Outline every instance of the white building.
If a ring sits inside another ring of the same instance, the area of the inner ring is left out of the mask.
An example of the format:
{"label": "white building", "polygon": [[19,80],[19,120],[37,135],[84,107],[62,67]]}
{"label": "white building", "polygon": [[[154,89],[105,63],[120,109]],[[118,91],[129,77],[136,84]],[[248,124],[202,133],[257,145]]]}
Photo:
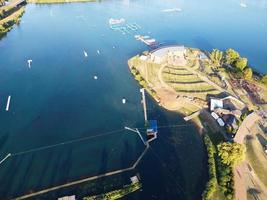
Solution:
{"label": "white building", "polygon": [[160,48],[155,50],[155,51],[151,53],[151,58],[155,63],[160,64],[166,61],[170,57],[177,59],[185,59],[186,52],[186,48],[183,46],[168,46],[166,47]]}

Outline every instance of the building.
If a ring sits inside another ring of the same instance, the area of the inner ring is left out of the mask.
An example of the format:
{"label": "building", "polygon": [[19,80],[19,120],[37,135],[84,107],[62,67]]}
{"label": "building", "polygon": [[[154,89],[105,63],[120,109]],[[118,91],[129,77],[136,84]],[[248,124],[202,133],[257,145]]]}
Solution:
{"label": "building", "polygon": [[211,98],[210,101],[210,111],[214,111],[214,110],[219,108],[223,108],[223,100],[221,99]]}
{"label": "building", "polygon": [[186,52],[186,48],[184,46],[180,46],[176,45],[178,46],[168,46],[161,48],[157,49],[151,53],[151,57],[152,61],[153,61],[158,64],[161,64],[165,62],[170,58],[177,60],[184,61],[185,59]]}
{"label": "building", "polygon": [[75,195],[71,195],[73,196],[66,196],[58,198],[58,200],[76,200],[76,199]]}

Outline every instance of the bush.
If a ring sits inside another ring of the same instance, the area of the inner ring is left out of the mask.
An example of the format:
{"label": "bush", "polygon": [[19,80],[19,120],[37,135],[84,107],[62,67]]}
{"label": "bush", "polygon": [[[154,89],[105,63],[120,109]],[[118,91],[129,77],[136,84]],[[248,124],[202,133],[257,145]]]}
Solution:
{"label": "bush", "polygon": [[205,200],[211,200],[213,196],[213,195],[217,188],[216,168],[215,160],[214,155],[216,153],[215,148],[212,142],[207,134],[205,134],[204,137],[204,143],[205,143],[208,155],[209,176],[209,181],[207,182],[205,190],[202,195],[202,199]]}

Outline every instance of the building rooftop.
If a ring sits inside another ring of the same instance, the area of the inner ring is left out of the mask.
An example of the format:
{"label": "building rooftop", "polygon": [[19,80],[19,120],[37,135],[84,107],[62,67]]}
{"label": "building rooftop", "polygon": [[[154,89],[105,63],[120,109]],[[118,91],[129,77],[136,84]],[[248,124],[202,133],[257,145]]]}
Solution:
{"label": "building rooftop", "polygon": [[157,49],[151,53],[153,54],[151,55],[158,57],[162,57],[167,55],[167,53],[172,52],[184,52],[185,50],[185,46],[181,46],[178,45],[174,46],[170,46],[164,47]]}

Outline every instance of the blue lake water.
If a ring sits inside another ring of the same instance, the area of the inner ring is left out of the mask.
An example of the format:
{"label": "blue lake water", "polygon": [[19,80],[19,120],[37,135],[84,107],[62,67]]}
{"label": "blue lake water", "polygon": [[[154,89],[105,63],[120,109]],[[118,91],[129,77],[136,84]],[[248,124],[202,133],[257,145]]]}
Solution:
{"label": "blue lake water", "polygon": [[[0,41],[0,160],[9,152],[15,153],[46,146],[118,130],[118,132],[105,136],[59,146],[52,148],[11,157],[0,165],[0,199],[5,199],[81,178],[130,166],[140,154],[144,148],[136,134],[123,130],[124,126],[143,128],[144,124],[139,87],[129,72],[127,65],[127,59],[149,48],[134,39],[135,34],[147,34],[166,44],[182,44],[207,50],[218,48],[222,50],[233,48],[249,59],[250,65],[261,72],[267,73],[267,51],[266,46],[267,36],[267,1],[246,1],[248,8],[242,8],[239,1],[230,0],[222,2],[216,2],[209,0],[199,1],[195,0],[181,1],[140,0],[135,1],[105,1],[93,3],[83,3],[44,5],[27,5],[21,24]],[[158,119],[159,124],[163,126],[177,124],[187,126],[181,127],[160,129],[159,138],[152,146],[153,150],[146,155],[136,171],[140,175],[144,186],[142,191],[129,198],[150,199],[199,199],[207,177],[204,148],[197,130],[190,123],[185,123],[179,115],[162,110],[150,98],[148,100],[150,118]],[[124,35],[109,28],[107,21],[111,18],[124,18],[130,23],[136,23],[142,27],[139,31]],[[181,8],[183,12],[165,13],[160,10],[175,7]],[[10,112],[5,111],[6,99],[11,94]],[[27,64],[28,58],[33,60],[31,70]],[[127,98],[127,104],[122,104],[122,97]],[[84,58],[84,50],[88,53],[88,57]],[[99,77],[96,81],[93,76]]]}

